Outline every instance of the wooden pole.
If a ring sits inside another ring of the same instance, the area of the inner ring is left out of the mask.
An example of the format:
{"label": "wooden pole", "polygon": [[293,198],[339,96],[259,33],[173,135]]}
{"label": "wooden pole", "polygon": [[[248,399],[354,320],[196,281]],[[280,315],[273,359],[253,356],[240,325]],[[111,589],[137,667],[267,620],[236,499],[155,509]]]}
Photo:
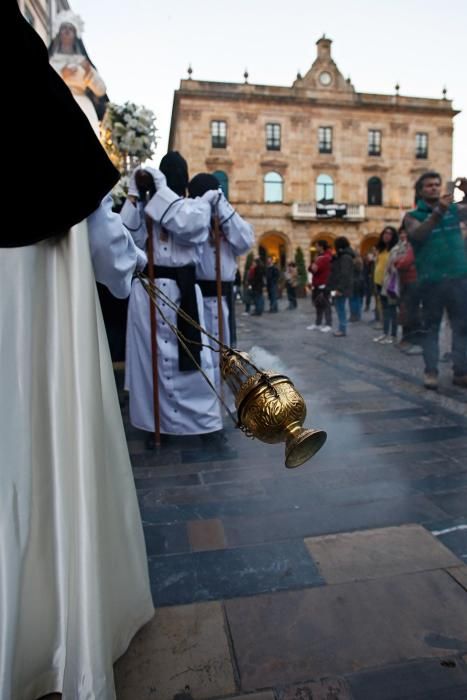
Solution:
{"label": "wooden pole", "polygon": [[[160,414],[159,391],[158,368],[157,333],[156,304],[150,295],[149,300],[150,324],[152,365],[153,385],[153,403],[154,425],[154,435],[156,447],[160,447],[161,442],[160,435]],[[147,249],[148,257],[148,275],[153,289],[155,284],[154,265],[153,223],[150,217],[145,214],[146,227],[148,235]]]}
{"label": "wooden pole", "polygon": [[222,294],[221,260],[221,241],[219,219],[217,215],[215,215],[213,221],[215,248],[216,285],[218,318],[218,330],[219,340],[223,345],[224,341],[224,332]]}

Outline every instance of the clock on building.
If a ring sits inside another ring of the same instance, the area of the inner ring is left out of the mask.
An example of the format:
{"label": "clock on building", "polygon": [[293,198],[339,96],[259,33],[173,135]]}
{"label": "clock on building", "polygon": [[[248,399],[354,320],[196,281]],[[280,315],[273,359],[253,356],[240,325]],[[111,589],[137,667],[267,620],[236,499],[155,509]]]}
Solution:
{"label": "clock on building", "polygon": [[320,83],[324,86],[329,86],[332,81],[332,77],[330,73],[326,71],[324,71],[320,73],[319,78]]}

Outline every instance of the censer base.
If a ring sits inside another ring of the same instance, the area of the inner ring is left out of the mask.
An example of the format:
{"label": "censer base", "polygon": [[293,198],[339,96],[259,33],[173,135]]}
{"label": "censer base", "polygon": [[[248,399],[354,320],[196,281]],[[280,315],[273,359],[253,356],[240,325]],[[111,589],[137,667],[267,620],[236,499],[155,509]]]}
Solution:
{"label": "censer base", "polygon": [[300,466],[309,459],[317,452],[319,451],[326,441],[327,437],[327,433],[322,430],[305,429],[300,431],[298,436],[287,439],[286,444],[286,453],[285,466],[288,468],[294,468]]}

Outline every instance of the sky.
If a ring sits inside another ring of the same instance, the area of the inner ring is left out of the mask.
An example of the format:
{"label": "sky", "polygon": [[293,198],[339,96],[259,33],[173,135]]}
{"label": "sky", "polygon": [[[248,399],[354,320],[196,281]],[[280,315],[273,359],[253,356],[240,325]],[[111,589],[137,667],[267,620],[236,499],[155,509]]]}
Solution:
{"label": "sky", "polygon": [[444,87],[455,108],[463,111],[454,120],[454,152],[453,177],[467,176],[467,80],[465,70],[467,59],[467,0],[452,0],[445,6],[434,0],[352,0],[282,0],[197,0],[178,0],[172,3],[159,0],[133,0],[126,2],[111,0],[70,0],[71,7],[86,22],[83,38],[87,51],[106,83],[110,100],[119,103],[131,101],[152,109],[156,115],[159,140],[154,158],[157,165],[167,149],[174,90],[178,88],[181,79],[186,78],[188,65],[193,65],[193,79],[233,82],[243,82],[244,69],[248,69],[250,83],[290,86],[299,70],[304,75],[316,57],[316,41],[324,34],[333,40],[332,55],[342,73],[351,79],[356,91],[393,94],[395,84],[400,83],[400,95],[440,98]]}

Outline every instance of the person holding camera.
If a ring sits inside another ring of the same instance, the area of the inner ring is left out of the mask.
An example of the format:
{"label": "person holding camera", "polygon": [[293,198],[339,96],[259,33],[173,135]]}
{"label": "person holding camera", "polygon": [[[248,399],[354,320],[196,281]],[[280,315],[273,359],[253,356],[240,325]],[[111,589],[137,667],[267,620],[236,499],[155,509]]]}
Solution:
{"label": "person holding camera", "polygon": [[454,184],[465,194],[462,202],[454,204],[452,191],[441,195],[441,177],[438,172],[428,171],[417,180],[415,187],[416,208],[405,215],[403,225],[407,232],[415,254],[415,262],[422,300],[424,329],[423,351],[425,364],[424,385],[427,389],[437,390],[438,386],[439,332],[443,313],[446,309],[452,330],[453,385],[467,389],[467,258],[460,224],[467,221],[467,178],[458,178]]}

